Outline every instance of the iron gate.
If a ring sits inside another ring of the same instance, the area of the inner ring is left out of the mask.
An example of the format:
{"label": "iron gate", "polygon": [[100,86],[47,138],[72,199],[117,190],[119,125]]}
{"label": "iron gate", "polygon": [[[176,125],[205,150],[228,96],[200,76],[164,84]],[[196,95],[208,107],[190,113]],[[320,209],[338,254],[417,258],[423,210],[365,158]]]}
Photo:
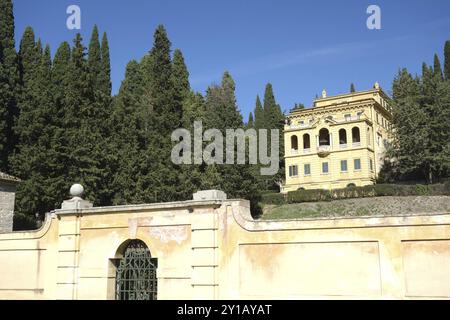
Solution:
{"label": "iron gate", "polygon": [[140,240],[132,240],[127,246],[124,254],[117,268],[116,277],[116,300],[157,300],[157,277],[156,273],[157,269],[157,258],[151,258],[150,251],[144,242]]}

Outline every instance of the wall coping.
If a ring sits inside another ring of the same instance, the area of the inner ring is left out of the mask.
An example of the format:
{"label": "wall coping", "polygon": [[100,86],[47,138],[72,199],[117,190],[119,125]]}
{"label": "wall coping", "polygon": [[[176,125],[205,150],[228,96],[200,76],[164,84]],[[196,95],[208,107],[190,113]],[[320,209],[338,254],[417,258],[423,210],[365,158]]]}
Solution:
{"label": "wall coping", "polygon": [[189,200],[187,201],[171,202],[161,203],[143,204],[131,205],[111,206],[97,207],[87,208],[75,210],[68,210],[58,209],[53,212],[57,215],[63,216],[64,215],[75,215],[79,214],[88,215],[104,214],[119,213],[135,212],[148,211],[155,211],[173,209],[181,210],[185,209],[207,207],[219,208],[224,202],[237,201],[235,200]]}

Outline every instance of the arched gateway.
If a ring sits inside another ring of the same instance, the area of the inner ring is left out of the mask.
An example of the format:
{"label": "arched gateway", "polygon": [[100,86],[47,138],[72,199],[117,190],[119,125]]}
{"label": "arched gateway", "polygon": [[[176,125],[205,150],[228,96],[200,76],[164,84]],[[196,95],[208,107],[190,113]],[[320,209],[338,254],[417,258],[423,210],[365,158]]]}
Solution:
{"label": "arched gateway", "polygon": [[157,300],[157,258],[151,258],[150,251],[144,242],[140,240],[131,240],[127,245],[124,251],[123,257],[120,261],[116,273],[116,300]]}

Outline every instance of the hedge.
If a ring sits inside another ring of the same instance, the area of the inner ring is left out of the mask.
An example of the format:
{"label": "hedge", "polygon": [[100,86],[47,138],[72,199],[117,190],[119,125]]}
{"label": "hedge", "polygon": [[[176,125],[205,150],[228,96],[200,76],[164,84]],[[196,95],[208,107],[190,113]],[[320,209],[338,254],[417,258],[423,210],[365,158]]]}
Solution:
{"label": "hedge", "polygon": [[359,187],[351,187],[340,189],[331,190],[331,191],[319,189],[305,190],[300,190],[288,192],[287,196],[274,193],[262,195],[262,203],[279,205],[289,203],[313,202],[324,201],[330,201],[340,199],[361,198],[370,197],[393,196],[425,196],[450,195],[450,181],[447,181],[443,184],[424,185],[422,184],[411,185],[381,184]]}
{"label": "hedge", "polygon": [[286,203],[285,199],[285,195],[280,193],[267,193],[261,195],[261,202],[265,204],[281,205]]}

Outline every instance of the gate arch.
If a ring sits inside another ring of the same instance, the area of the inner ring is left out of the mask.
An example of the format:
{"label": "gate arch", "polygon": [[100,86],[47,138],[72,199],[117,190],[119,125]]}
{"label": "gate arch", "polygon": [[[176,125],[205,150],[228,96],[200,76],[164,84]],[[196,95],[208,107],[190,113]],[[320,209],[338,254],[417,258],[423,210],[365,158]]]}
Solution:
{"label": "gate arch", "polygon": [[125,245],[123,256],[119,261],[116,271],[115,288],[115,300],[157,300],[157,259],[152,257],[149,249],[143,241],[139,240],[131,240]]}

